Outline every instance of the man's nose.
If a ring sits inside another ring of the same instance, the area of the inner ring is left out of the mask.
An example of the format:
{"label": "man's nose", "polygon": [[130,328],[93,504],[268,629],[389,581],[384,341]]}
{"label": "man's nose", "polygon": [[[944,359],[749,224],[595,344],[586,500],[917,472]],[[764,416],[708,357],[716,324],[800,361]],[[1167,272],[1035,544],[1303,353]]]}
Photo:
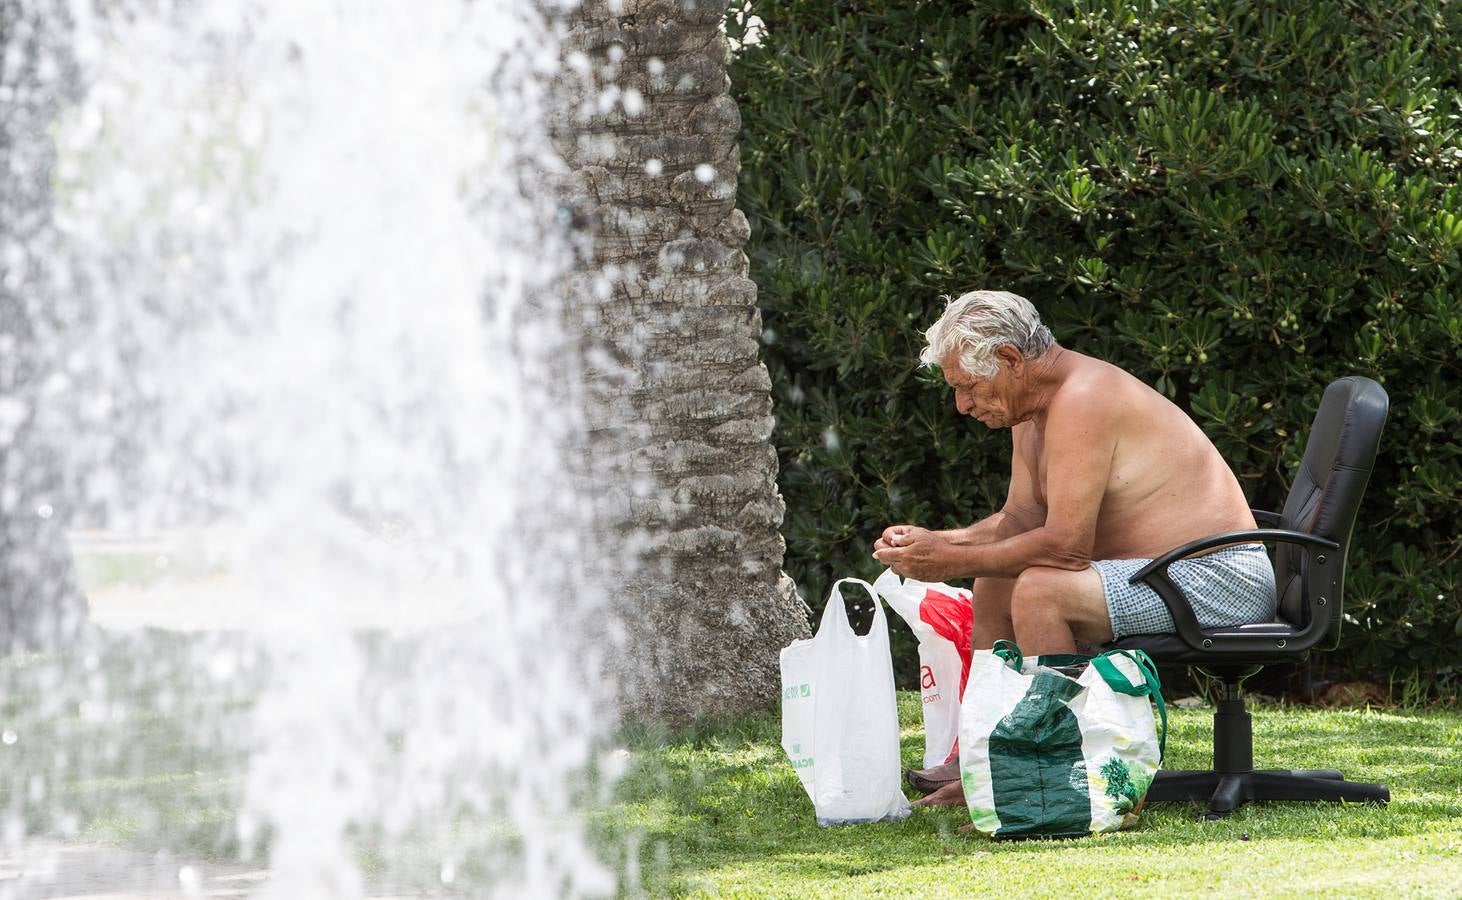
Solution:
{"label": "man's nose", "polygon": [[955,398],[957,410],[961,415],[968,415],[972,409],[973,403],[972,398],[967,398],[957,394]]}

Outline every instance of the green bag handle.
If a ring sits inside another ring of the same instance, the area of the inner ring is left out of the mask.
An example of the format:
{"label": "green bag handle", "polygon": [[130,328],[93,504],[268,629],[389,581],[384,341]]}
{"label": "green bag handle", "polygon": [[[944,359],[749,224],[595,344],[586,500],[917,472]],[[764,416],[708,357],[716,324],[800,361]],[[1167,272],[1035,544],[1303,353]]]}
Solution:
{"label": "green bag handle", "polygon": [[[1161,723],[1160,744],[1160,762],[1165,756],[1165,748],[1168,725],[1164,699],[1161,692],[1161,685],[1156,665],[1146,653],[1140,650],[1113,650],[1092,659],[1092,665],[1111,689],[1118,693],[1133,696],[1150,696],[1156,704]],[[1132,684],[1126,675],[1111,662],[1110,656],[1121,655],[1132,661],[1145,677],[1142,684]]]}
{"label": "green bag handle", "polygon": [[1023,655],[1017,644],[1012,641],[1002,639],[994,642],[992,650],[995,655],[1001,658],[1017,672],[1021,671],[1023,663]]}

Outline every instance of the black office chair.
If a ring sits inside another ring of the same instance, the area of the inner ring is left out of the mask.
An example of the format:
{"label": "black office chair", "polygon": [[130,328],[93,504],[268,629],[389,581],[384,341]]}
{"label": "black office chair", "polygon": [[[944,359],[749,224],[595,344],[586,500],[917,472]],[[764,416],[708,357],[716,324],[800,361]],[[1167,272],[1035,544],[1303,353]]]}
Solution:
{"label": "black office chair", "polygon": [[[1312,426],[1304,457],[1281,514],[1254,510],[1260,529],[1213,535],[1175,549],[1136,572],[1129,583],[1145,582],[1162,598],[1176,625],[1176,634],[1126,636],[1112,646],[1143,650],[1160,663],[1187,664],[1219,680],[1219,695],[1214,720],[1213,770],[1160,771],[1147,796],[1151,802],[1210,800],[1206,818],[1219,819],[1249,800],[1302,800],[1388,803],[1390,795],[1387,787],[1346,781],[1336,770],[1254,770],[1251,721],[1242,696],[1242,683],[1265,665],[1304,661],[1311,649],[1333,649],[1338,642],[1342,616],[1343,577],[1351,530],[1374,463],[1389,400],[1381,386],[1368,378],[1350,376],[1328,385]],[[1208,629],[1201,628],[1189,603],[1167,574],[1170,563],[1226,543],[1277,542],[1275,560],[1279,621]]]}

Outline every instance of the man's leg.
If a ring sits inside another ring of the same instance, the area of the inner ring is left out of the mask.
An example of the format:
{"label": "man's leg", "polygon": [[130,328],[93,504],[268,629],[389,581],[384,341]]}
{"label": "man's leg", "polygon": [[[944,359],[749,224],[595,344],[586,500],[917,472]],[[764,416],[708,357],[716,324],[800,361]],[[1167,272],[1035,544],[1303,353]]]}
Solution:
{"label": "man's leg", "polygon": [[[982,607],[977,598],[973,646],[984,649],[1001,637],[1009,638],[1011,633],[1001,631],[1000,605],[996,598],[1004,597],[1004,627],[1010,630],[1025,656],[1058,653],[1074,653],[1076,639],[1098,644],[1111,641],[1112,633],[1101,576],[1092,568],[1076,571],[1042,567],[1024,570],[1016,579],[978,579],[976,592],[986,591],[988,607]],[[964,804],[962,785],[955,779],[914,803],[923,806],[955,806]],[[1004,591],[991,590],[986,582],[999,582]],[[985,617],[985,630],[981,630],[982,611]],[[953,778],[959,777],[956,763]],[[990,642],[980,643],[988,635]]]}
{"label": "man's leg", "polygon": [[1102,579],[1095,569],[1089,567],[1076,571],[1046,567],[1034,567],[1021,573],[1015,581],[1010,603],[1012,621],[1018,645],[1026,656],[1076,652],[1075,640],[1098,644],[1109,642],[1113,636]]}
{"label": "man's leg", "polygon": [[997,640],[1015,640],[1015,632],[1012,620],[1012,593],[1016,579],[992,577],[982,577],[975,580],[973,600],[972,650],[990,649]]}

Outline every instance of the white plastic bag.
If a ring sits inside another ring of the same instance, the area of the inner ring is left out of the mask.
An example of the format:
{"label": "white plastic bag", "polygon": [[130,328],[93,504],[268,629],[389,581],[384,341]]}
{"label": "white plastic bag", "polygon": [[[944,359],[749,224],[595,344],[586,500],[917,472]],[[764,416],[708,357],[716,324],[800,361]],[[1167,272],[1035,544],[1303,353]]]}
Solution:
{"label": "white plastic bag", "polygon": [[[873,587],[858,579],[844,579],[834,585],[816,634],[810,639],[796,641],[781,651],[783,747],[813,802],[817,823],[822,826],[894,820],[908,816],[912,809],[902,791],[898,720],[886,615]],[[857,636],[849,622],[841,590],[844,583],[853,583],[868,591],[874,605],[874,620],[867,635]]]}
{"label": "white plastic bag", "polygon": [[917,639],[920,665],[920,684],[925,732],[924,767],[932,767],[945,763],[955,746],[959,732],[962,681],[965,675],[966,665],[958,646],[923,618],[921,611],[930,591],[959,600],[969,606],[970,592],[942,583],[923,583],[912,579],[904,580],[891,570],[886,570],[874,583],[875,590],[905,621]]}

